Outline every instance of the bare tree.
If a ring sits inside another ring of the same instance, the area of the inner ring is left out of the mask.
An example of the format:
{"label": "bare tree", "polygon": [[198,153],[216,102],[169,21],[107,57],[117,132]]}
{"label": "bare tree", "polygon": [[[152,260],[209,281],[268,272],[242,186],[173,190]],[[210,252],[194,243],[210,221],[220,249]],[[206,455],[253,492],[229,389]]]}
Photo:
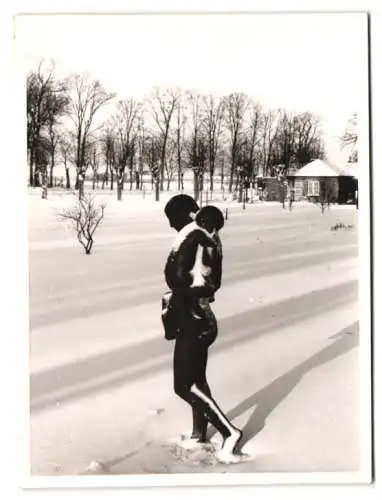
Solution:
{"label": "bare tree", "polygon": [[171,122],[176,105],[179,99],[179,91],[170,89],[163,91],[156,87],[151,102],[152,115],[158,128],[159,128],[161,141],[160,173],[160,190],[163,190],[165,162],[166,160],[166,150],[170,127]]}
{"label": "bare tree", "polygon": [[335,181],[331,178],[323,178],[318,182],[320,182],[319,191],[319,200],[321,207],[321,213],[324,214],[325,208],[329,208],[331,203],[335,201],[336,196],[336,192]]}
{"label": "bare tree", "polygon": [[357,148],[358,136],[358,117],[357,113],[353,113],[348,122],[347,126],[343,135],[341,138],[341,148],[343,149],[349,147],[351,152],[349,156],[349,162],[358,162],[358,152]]}
{"label": "bare tree", "polygon": [[137,120],[137,148],[138,164],[138,168],[136,174],[136,190],[143,189],[143,180],[145,157],[145,131],[144,114],[143,116],[144,111],[142,107]]}
{"label": "bare tree", "polygon": [[151,172],[152,182],[155,188],[155,200],[159,202],[160,184],[160,168],[162,145],[162,139],[159,135],[154,132],[148,131],[146,136],[144,140],[143,149],[143,155]]}
{"label": "bare tree", "polygon": [[[280,176],[278,180],[279,196],[283,209],[285,209],[285,203],[287,199],[288,191],[288,184],[286,179],[282,176]],[[291,210],[291,205],[290,208]]]}
{"label": "bare tree", "polygon": [[183,180],[184,167],[184,163],[183,158],[185,150],[185,128],[187,120],[185,100],[185,96],[183,95],[177,100],[176,107],[176,112],[175,114],[176,118],[175,135],[176,151],[177,171],[178,187],[178,191],[183,191],[184,187]]}
{"label": "bare tree", "polygon": [[224,109],[223,100],[210,95],[204,99],[204,125],[208,141],[208,162],[210,182],[210,190],[212,193],[214,186],[214,176],[217,156],[220,144],[220,140],[224,115]]}
{"label": "bare tree", "polygon": [[90,167],[92,171],[92,179],[93,185],[92,187],[94,192],[97,183],[98,188],[98,179],[100,166],[101,158],[100,142],[98,140],[94,140],[89,146],[87,153],[87,157],[86,162]]}
{"label": "bare tree", "polygon": [[109,174],[111,178],[111,188],[113,191],[113,172],[115,161],[115,141],[114,132],[111,127],[105,129],[101,139],[102,147],[102,151],[104,156],[105,164],[105,171],[103,177],[101,189],[103,190],[106,184],[108,187]]}
{"label": "bare tree", "polygon": [[306,112],[296,116],[294,121],[295,145],[294,158],[296,162],[296,166],[299,168],[303,166],[314,159],[323,158],[325,153],[322,136],[319,126],[319,118],[314,114],[310,112]]}
{"label": "bare tree", "polygon": [[134,174],[136,169],[137,149],[137,144],[138,140],[137,135],[137,130],[135,130],[135,132],[132,138],[130,154],[129,155],[128,165],[129,173],[129,188],[131,192],[133,188],[134,178]]}
{"label": "bare tree", "polygon": [[[37,69],[29,73],[27,77],[26,93],[27,129],[27,143],[29,158],[29,182],[32,187],[38,183],[38,162],[36,156],[43,146],[40,143],[44,134],[50,137],[53,129],[57,124],[58,118],[66,112],[68,100],[66,82],[61,82],[56,80],[54,74],[54,63],[52,62],[44,68],[44,61],[41,61]],[[56,147],[56,140],[53,138],[54,148]]]}
{"label": "bare tree", "polygon": [[277,115],[274,110],[269,110],[262,113],[261,119],[260,142],[260,153],[262,168],[262,172],[263,176],[267,176],[269,172],[276,134],[276,123]]}
{"label": "bare tree", "polygon": [[63,81],[61,82],[54,82],[54,84],[51,92],[47,97],[47,115],[48,113],[47,122],[47,134],[49,143],[50,163],[49,187],[53,187],[53,173],[55,165],[56,156],[59,144],[60,137],[58,128],[61,124],[61,117],[68,113],[69,105],[68,86],[68,82]]}
{"label": "bare tree", "polygon": [[274,145],[271,155],[272,168],[283,164],[284,173],[288,173],[290,165],[294,158],[296,147],[295,143],[296,139],[295,129],[296,125],[296,118],[293,114],[289,113],[285,110],[278,110],[278,120],[273,147]]}
{"label": "bare tree", "polygon": [[118,200],[122,199],[123,182],[127,165],[129,166],[130,176],[130,185],[132,189],[134,159],[136,148],[137,130],[139,111],[140,106],[133,98],[118,102],[117,113],[114,119],[115,151],[115,168],[117,184],[117,192]]}
{"label": "bare tree", "polygon": [[203,189],[204,174],[205,174],[207,163],[207,145],[208,143],[205,130],[203,126],[203,95],[196,93],[188,92],[187,95],[190,111],[189,132],[188,139],[186,142],[189,161],[194,177],[194,196],[195,200],[199,200],[200,193]]}
{"label": "bare tree", "polygon": [[169,191],[172,180],[173,181],[177,167],[176,155],[177,149],[177,142],[171,135],[168,140],[168,145],[165,166],[165,172],[167,180],[167,191]]}
{"label": "bare tree", "polygon": [[42,199],[47,199],[48,195],[48,175],[49,153],[49,143],[46,137],[40,136],[35,148],[34,154],[35,158],[35,168],[36,166],[35,175],[36,179],[35,184],[41,186],[41,195]]}
{"label": "bare tree", "polygon": [[69,169],[69,164],[72,160],[73,150],[71,138],[67,133],[60,135],[58,144],[62,160],[64,164],[66,181],[66,189],[70,189],[71,187]]}
{"label": "bare tree", "polygon": [[104,219],[105,203],[97,204],[91,195],[85,195],[80,199],[79,199],[73,207],[62,210],[58,215],[60,221],[69,221],[73,226],[78,240],[84,249],[86,255],[90,255],[94,242],[93,236],[96,230]]}
{"label": "bare tree", "polygon": [[224,98],[224,102],[226,114],[226,121],[230,137],[230,157],[231,163],[229,183],[229,191],[232,192],[233,182],[235,174],[238,174],[237,169],[237,159],[241,145],[245,116],[248,106],[248,97],[242,93],[232,93]]}
{"label": "bare tree", "polygon": [[258,164],[260,157],[260,140],[261,126],[262,108],[260,104],[256,102],[252,102],[249,107],[250,114],[249,119],[249,125],[246,134],[245,143],[246,147],[245,162],[245,185],[250,184],[252,190],[255,177],[257,174],[258,168]]}
{"label": "bare tree", "polygon": [[48,126],[49,147],[50,161],[50,165],[49,180],[48,185],[51,189],[53,186],[53,173],[55,165],[56,155],[59,143],[59,135],[54,125],[51,121]]}
{"label": "bare tree", "polygon": [[357,143],[358,137],[357,129],[358,125],[358,117],[357,113],[353,113],[350,118],[347,125],[346,129],[342,137],[341,138],[341,143],[342,147],[351,146],[351,147],[355,147]]}
{"label": "bare tree", "polygon": [[72,78],[73,84],[73,92],[70,105],[71,117],[75,127],[76,140],[75,147],[75,161],[78,177],[79,198],[81,199],[84,195],[84,183],[86,171],[86,155],[90,137],[100,126],[94,127],[94,119],[98,111],[106,104],[115,97],[115,94],[106,92],[101,83],[97,80],[92,80],[88,74],[77,74]]}

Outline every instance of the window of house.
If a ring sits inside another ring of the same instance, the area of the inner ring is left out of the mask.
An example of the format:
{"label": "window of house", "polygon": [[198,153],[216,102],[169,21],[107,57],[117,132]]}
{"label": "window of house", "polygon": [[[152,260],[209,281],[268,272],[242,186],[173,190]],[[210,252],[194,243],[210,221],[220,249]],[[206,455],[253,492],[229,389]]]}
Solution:
{"label": "window of house", "polygon": [[303,195],[303,182],[301,181],[297,181],[295,184],[295,194],[298,198],[299,197]]}
{"label": "window of house", "polygon": [[319,192],[320,184],[318,180],[308,180],[308,196],[319,196]]}

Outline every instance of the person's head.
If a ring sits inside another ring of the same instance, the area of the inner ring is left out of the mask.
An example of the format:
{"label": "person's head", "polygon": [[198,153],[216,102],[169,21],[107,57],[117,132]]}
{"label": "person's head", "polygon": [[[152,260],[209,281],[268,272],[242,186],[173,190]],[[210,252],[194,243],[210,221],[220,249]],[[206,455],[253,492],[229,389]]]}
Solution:
{"label": "person's head", "polygon": [[195,220],[198,225],[206,230],[211,234],[214,230],[219,231],[224,225],[224,217],[221,211],[216,207],[211,205],[207,205],[199,210],[196,215]]}
{"label": "person's head", "polygon": [[175,230],[179,231],[186,225],[193,221],[192,215],[196,213],[199,209],[199,207],[195,200],[191,196],[183,194],[173,196],[166,205],[164,210],[170,224]]}

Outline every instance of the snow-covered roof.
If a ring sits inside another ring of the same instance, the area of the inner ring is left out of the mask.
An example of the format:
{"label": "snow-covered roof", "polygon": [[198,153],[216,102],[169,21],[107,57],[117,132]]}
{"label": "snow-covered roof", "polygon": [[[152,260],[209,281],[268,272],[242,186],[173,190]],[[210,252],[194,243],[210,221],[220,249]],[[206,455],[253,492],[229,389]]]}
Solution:
{"label": "snow-covered roof", "polygon": [[337,177],[341,174],[340,170],[330,165],[324,161],[319,159],[316,159],[306,165],[297,171],[295,174],[296,177]]}
{"label": "snow-covered roof", "polygon": [[348,163],[341,167],[336,166],[319,159],[316,159],[306,165],[299,170],[294,174],[297,177],[331,177],[346,176],[350,176],[354,177],[358,179],[358,163]]}

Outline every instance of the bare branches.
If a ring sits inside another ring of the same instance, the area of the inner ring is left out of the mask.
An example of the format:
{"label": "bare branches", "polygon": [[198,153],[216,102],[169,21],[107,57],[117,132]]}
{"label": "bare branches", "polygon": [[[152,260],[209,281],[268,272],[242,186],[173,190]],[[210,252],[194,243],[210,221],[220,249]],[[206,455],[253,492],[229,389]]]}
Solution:
{"label": "bare branches", "polygon": [[[309,112],[297,114],[281,109],[267,109],[255,100],[240,92],[235,92],[225,96],[207,95],[175,88],[154,88],[144,104],[131,98],[119,101],[110,113],[107,107],[116,94],[108,93],[98,80],[93,80],[89,74],[77,74],[61,82],[54,80],[54,66],[41,66],[27,78],[28,149],[31,165],[39,163],[46,169],[51,159],[51,179],[55,153],[59,150],[64,161],[68,187],[70,183],[67,166],[70,159],[77,171],[76,187],[79,191],[79,198],[83,196],[85,174],[89,166],[96,175],[100,161],[98,144],[96,157],[94,151],[95,140],[102,143],[102,163],[106,166],[102,187],[111,179],[111,189],[116,178],[119,199],[126,182],[126,169],[130,174],[130,190],[135,177],[136,190],[143,187],[144,172],[151,171],[157,199],[167,177],[169,187],[177,172],[179,190],[183,190],[183,178],[186,167],[196,174],[201,188],[208,171],[212,192],[217,161],[219,164],[222,190],[227,166],[229,170],[229,183],[230,191],[244,181],[253,188],[255,178],[274,174],[276,168],[300,167],[315,158],[324,157],[323,135],[317,117]],[[342,139],[343,145],[355,146],[357,141],[356,118],[354,114]],[[66,127],[61,118],[66,112],[70,118],[71,148],[61,142],[59,126]]]}
{"label": "bare branches", "polygon": [[39,160],[41,157],[40,152],[44,145],[44,134],[48,137],[49,145],[47,150],[51,157],[51,182],[52,180],[52,170],[54,166],[54,157],[57,144],[57,132],[56,128],[59,123],[61,117],[67,112],[68,106],[68,98],[66,81],[59,81],[55,79],[53,63],[44,70],[42,61],[39,65],[37,70],[30,72],[27,78],[26,92],[27,94],[27,141],[29,156],[29,169],[30,185],[37,185],[37,174],[47,175],[42,170],[46,167]]}
{"label": "bare branches", "polygon": [[78,200],[73,207],[62,210],[58,215],[60,221],[69,221],[74,227],[78,241],[85,250],[85,254],[90,255],[94,243],[93,236],[96,230],[104,219],[104,213],[106,205],[103,203],[97,204],[92,196],[86,194],[82,199]]}
{"label": "bare branches", "polygon": [[335,201],[337,195],[335,181],[331,178],[324,178],[319,181],[319,200],[321,207],[321,213],[324,214],[325,208],[329,208],[331,203]]}
{"label": "bare branches", "polygon": [[233,93],[224,98],[224,102],[226,123],[230,136],[230,147],[231,165],[229,186],[229,190],[232,190],[234,174],[237,168],[237,159],[242,138],[242,134],[244,126],[245,115],[247,111],[249,103],[248,97],[242,93]]}
{"label": "bare branches", "polygon": [[208,139],[208,156],[210,179],[210,190],[213,191],[213,181],[215,170],[215,164],[220,144],[220,140],[224,116],[224,106],[222,98],[217,98],[212,95],[210,95],[204,98],[204,117],[203,121]]}
{"label": "bare branches", "polygon": [[86,169],[86,162],[87,148],[90,142],[91,135],[95,132],[94,127],[94,120],[95,116],[102,106],[106,105],[109,101],[115,97],[115,93],[108,93],[98,80],[91,80],[88,74],[78,75],[73,75],[72,82],[73,92],[71,97],[70,106],[71,117],[75,127],[76,141],[75,150],[76,148],[76,158],[75,162],[79,178],[79,197],[82,198],[83,194],[83,185]]}
{"label": "bare branches", "polygon": [[358,124],[358,117],[357,113],[353,113],[348,122],[345,132],[341,138],[341,148],[351,147],[353,153],[356,147],[358,139],[358,130],[357,132]]}
{"label": "bare branches", "polygon": [[166,151],[171,121],[178,101],[180,97],[180,94],[178,90],[171,90],[161,91],[160,89],[156,88],[150,103],[151,107],[152,115],[159,129],[162,142],[161,148],[160,177],[161,188],[163,191],[164,172],[166,157]]}

